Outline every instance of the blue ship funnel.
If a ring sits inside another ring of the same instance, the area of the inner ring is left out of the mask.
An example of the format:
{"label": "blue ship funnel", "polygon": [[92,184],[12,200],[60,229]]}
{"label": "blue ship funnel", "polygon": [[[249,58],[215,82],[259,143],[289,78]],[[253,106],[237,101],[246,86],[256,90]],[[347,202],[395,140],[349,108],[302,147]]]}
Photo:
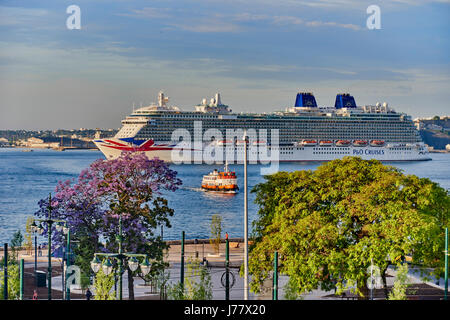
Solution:
{"label": "blue ship funnel", "polygon": [[317,104],[314,96],[312,93],[300,92],[296,95],[295,107],[317,107]]}
{"label": "blue ship funnel", "polygon": [[337,94],[335,103],[335,107],[336,109],[345,108],[355,108],[357,107],[356,104],[354,97],[347,93],[342,93],[344,94]]}

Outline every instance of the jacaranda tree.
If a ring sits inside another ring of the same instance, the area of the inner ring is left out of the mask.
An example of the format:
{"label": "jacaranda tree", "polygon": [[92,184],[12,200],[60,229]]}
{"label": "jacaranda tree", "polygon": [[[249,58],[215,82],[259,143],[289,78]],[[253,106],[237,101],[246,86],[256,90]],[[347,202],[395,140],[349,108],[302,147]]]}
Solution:
{"label": "jacaranda tree", "polygon": [[280,261],[279,272],[290,277],[289,287],[300,294],[319,288],[326,290],[336,289],[338,293],[350,287],[362,297],[367,297],[367,280],[370,275],[368,269],[372,264],[380,268],[382,277],[386,284],[386,271],[389,265],[396,264],[406,256],[410,256],[415,267],[432,268],[435,275],[440,276],[443,272],[444,228],[449,226],[450,208],[450,197],[447,191],[428,179],[403,174],[400,170],[375,160],[363,160],[359,158],[346,157],[323,164],[314,171],[281,172],[265,177],[266,181],[256,186],[252,191],[256,193],[256,202],[260,207],[258,218],[254,223],[254,244],[251,248],[249,264],[249,270],[252,275],[251,289],[258,292],[263,282],[273,270],[273,253],[278,250]]}
{"label": "jacaranda tree", "polygon": [[[81,267],[89,273],[89,262],[92,258],[94,252],[118,252],[117,238],[119,217],[122,217],[123,233],[123,251],[148,254],[149,258],[157,261],[156,265],[160,265],[163,257],[163,251],[167,247],[160,237],[154,233],[160,226],[171,227],[169,217],[173,215],[173,210],[168,206],[168,202],[162,195],[162,191],[175,191],[182,182],[176,177],[177,172],[170,169],[168,165],[157,158],[150,160],[142,153],[123,153],[119,158],[112,160],[97,160],[80,173],[77,181],[65,181],[58,184],[52,203],[53,210],[52,217],[66,219],[74,239],[79,242],[77,255],[81,261]],[[44,199],[39,202],[41,209],[35,214],[39,216],[47,216],[48,199]],[[128,268],[129,299],[134,299],[133,282],[133,273]],[[57,234],[54,241],[62,243],[63,239],[62,233]]]}

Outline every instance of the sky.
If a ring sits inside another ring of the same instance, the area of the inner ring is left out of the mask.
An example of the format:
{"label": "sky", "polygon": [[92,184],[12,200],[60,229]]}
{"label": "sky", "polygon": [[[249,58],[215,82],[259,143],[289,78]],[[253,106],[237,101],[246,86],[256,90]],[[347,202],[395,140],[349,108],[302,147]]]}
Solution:
{"label": "sky", "polygon": [[[359,105],[373,105],[378,102],[386,102],[397,111],[408,113],[414,118],[450,114],[450,0],[393,0],[389,1],[337,0],[298,1],[294,0],[157,0],[153,1],[107,0],[57,0],[0,0],[0,129],[24,129],[29,130],[95,128],[119,128],[121,120],[132,111],[133,106],[147,105],[157,100],[157,94],[162,89],[170,99],[170,104],[189,111],[204,98],[210,99],[217,92],[221,93],[222,101],[236,112],[267,112],[282,110],[294,104],[296,93],[300,91],[313,92],[320,106],[333,106],[337,92],[350,92]],[[67,29],[66,22],[70,15],[65,10],[71,5],[79,5],[81,29]],[[370,16],[366,10],[371,5],[379,5],[381,29],[369,29],[365,23]]]}

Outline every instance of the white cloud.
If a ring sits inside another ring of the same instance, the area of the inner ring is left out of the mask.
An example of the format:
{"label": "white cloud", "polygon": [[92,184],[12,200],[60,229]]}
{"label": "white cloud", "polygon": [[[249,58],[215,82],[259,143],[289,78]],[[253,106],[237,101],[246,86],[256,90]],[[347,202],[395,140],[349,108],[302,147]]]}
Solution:
{"label": "white cloud", "polygon": [[171,27],[176,27],[182,30],[187,31],[199,33],[234,32],[241,30],[241,29],[238,25],[224,21],[219,21],[215,19],[203,19],[200,21],[190,21],[183,23],[168,23]]}
{"label": "white cloud", "polygon": [[292,16],[275,16],[271,18],[273,24],[282,25],[302,25],[308,27],[330,27],[343,28],[355,30],[361,30],[362,28],[358,25],[347,23],[347,24],[330,21],[319,21],[321,20],[306,21],[300,18]]}
{"label": "white cloud", "polygon": [[159,8],[149,7],[145,7],[141,9],[133,9],[128,13],[122,13],[117,15],[124,16],[141,18],[154,19],[168,19],[173,18],[170,8]]}
{"label": "white cloud", "polygon": [[201,33],[228,32],[236,32],[245,30],[247,28],[241,23],[254,22],[266,23],[273,26],[294,25],[309,27],[322,27],[343,28],[355,30],[361,30],[360,26],[349,23],[341,23],[333,21],[329,21],[313,20],[309,21],[299,17],[294,16],[261,14],[257,14],[248,12],[243,12],[235,14],[216,14],[212,16],[200,15],[193,18],[190,14],[185,16],[179,14],[175,14],[170,8],[154,8],[146,7],[142,9],[134,9],[129,13],[119,14],[123,16],[148,19],[165,19],[161,23],[172,28],[180,29],[186,31]]}
{"label": "white cloud", "polygon": [[20,25],[24,26],[26,25],[31,26],[35,26],[36,22],[41,21],[50,13],[47,10],[38,8],[32,8],[12,7],[0,6],[0,26],[15,26]]}

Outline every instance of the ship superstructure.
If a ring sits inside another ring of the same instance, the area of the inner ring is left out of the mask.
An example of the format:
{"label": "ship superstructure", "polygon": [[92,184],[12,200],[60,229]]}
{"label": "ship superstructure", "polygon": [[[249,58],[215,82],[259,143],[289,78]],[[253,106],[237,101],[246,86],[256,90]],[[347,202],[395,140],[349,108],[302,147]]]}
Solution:
{"label": "ship superstructure", "polygon": [[[242,159],[244,151],[241,137],[227,140],[227,132],[255,131],[259,136],[250,137],[249,146],[262,145],[271,152],[279,153],[278,161],[325,161],[350,156],[359,156],[363,158],[387,161],[406,160],[429,160],[428,152],[410,116],[406,114],[396,112],[385,103],[367,106],[357,106],[354,97],[347,93],[337,94],[334,107],[319,107],[313,94],[309,92],[299,92],[296,97],[294,106],[271,113],[233,113],[229,106],[222,103],[220,94],[216,94],[209,102],[205,99],[191,111],[182,111],[177,107],[167,105],[168,99],[161,91],[158,96],[158,103],[135,110],[122,121],[122,127],[116,135],[109,139],[93,140],[108,159],[118,157],[122,151],[131,150],[145,152],[150,158],[157,157],[166,161],[175,162],[174,155],[179,149],[184,148],[184,162],[204,163],[208,161],[197,161],[206,147],[213,145],[224,145],[227,153],[232,152],[237,160]],[[186,142],[186,135],[192,139],[201,136],[200,144]],[[176,133],[180,131],[185,133],[184,146]],[[215,162],[225,163],[225,155],[222,161]],[[266,131],[266,136],[258,134]]]}

